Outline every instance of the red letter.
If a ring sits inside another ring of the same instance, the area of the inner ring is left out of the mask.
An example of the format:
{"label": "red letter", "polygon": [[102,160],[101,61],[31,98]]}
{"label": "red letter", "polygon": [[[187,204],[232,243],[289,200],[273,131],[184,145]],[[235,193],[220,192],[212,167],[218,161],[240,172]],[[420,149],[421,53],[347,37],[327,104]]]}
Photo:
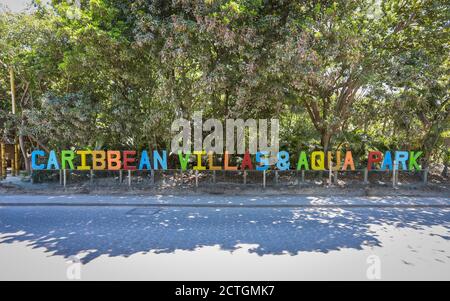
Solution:
{"label": "red letter", "polygon": [[243,160],[241,166],[241,170],[245,170],[246,167],[251,170],[253,170],[253,166],[251,160],[250,154],[248,150],[247,150],[244,155]]}
{"label": "red letter", "polygon": [[369,152],[368,157],[368,164],[367,169],[370,170],[372,169],[372,164],[375,163],[381,162],[382,158],[382,153],[378,151],[373,151],[375,152]]}
{"label": "red letter", "polygon": [[133,165],[129,166],[128,163],[132,163],[136,161],[136,160],[137,159],[128,157],[128,155],[134,156],[135,154],[136,156],[136,151],[123,151],[123,169],[126,170],[135,170],[136,168],[137,167]]}

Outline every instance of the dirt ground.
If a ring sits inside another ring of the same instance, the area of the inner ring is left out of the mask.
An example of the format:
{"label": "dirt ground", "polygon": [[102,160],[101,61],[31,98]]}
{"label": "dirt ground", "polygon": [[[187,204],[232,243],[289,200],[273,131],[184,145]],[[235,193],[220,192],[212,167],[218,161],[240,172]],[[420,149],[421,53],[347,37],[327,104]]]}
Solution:
{"label": "dirt ground", "polygon": [[369,183],[365,184],[357,177],[342,177],[335,183],[328,185],[328,177],[307,178],[304,182],[297,178],[280,177],[277,184],[273,177],[267,177],[266,187],[264,188],[260,179],[250,180],[245,184],[235,178],[230,180],[217,176],[215,184],[210,176],[199,177],[198,188],[195,184],[195,177],[188,174],[181,177],[176,174],[156,178],[152,184],[145,175],[133,177],[130,187],[126,178],[120,183],[117,177],[99,177],[91,182],[87,180],[80,181],[71,180],[65,188],[57,181],[32,183],[29,177],[10,177],[0,182],[0,194],[76,194],[131,195],[200,195],[204,194],[223,195],[309,195],[320,196],[423,196],[450,197],[450,183],[448,179],[436,175],[430,174],[428,183],[424,184],[417,176],[401,175],[395,189],[392,185],[392,181],[388,174],[376,174],[369,176]]}

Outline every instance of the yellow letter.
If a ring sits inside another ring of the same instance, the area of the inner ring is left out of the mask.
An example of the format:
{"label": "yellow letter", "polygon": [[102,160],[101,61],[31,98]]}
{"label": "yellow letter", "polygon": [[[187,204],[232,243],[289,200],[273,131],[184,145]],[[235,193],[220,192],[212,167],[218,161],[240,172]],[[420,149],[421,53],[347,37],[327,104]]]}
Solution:
{"label": "yellow letter", "polygon": [[213,158],[213,154],[214,153],[210,152],[208,154],[209,170],[221,170],[221,167],[219,166],[214,166]]}
{"label": "yellow letter", "polygon": [[[341,163],[341,153],[340,151],[336,151],[336,163],[333,165],[332,170],[336,171],[340,169]],[[332,152],[330,151],[328,151],[328,166],[332,161]]]}
{"label": "yellow letter", "polygon": [[[315,151],[311,153],[311,166],[312,170],[324,170],[324,156],[325,156],[323,151]],[[319,157],[317,160],[316,157]]]}
{"label": "yellow letter", "polygon": [[90,166],[86,165],[86,155],[91,154],[91,151],[77,151],[76,153],[81,156],[81,165],[79,166],[77,166],[77,170],[90,170],[91,168]]}
{"label": "yellow letter", "polygon": [[194,151],[193,154],[197,156],[197,165],[192,168],[195,170],[204,170],[207,168],[204,166],[202,166],[202,155],[206,155],[206,152],[204,151]]}

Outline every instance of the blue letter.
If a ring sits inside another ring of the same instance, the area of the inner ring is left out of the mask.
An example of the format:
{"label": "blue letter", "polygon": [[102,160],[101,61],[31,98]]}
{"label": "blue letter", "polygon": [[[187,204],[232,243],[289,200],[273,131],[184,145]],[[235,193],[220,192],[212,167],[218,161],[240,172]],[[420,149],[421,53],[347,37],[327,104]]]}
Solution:
{"label": "blue letter", "polygon": [[390,150],[389,152],[388,150],[385,154],[383,162],[381,166],[381,170],[385,171],[387,166],[389,170],[392,170],[392,158]]}
{"label": "blue letter", "polygon": [[138,170],[143,170],[144,166],[145,165],[148,171],[149,169],[150,171],[151,167],[150,162],[147,151],[145,149],[141,154],[141,158]]}
{"label": "blue letter", "polygon": [[154,167],[155,170],[158,170],[158,165],[160,165],[161,166],[163,170],[167,170],[167,154],[165,150],[163,152],[163,156],[162,158],[156,149],[153,153]]}
{"label": "blue letter", "polygon": [[42,170],[46,167],[44,166],[46,165],[42,164],[37,165],[37,156],[45,156],[45,152],[41,150],[34,150],[31,155],[31,159],[32,169],[35,170]]}
{"label": "blue letter", "polygon": [[47,164],[47,170],[50,170],[54,166],[55,169],[60,169],[56,155],[55,151],[53,150],[51,150],[49,154],[49,156]]}
{"label": "blue letter", "polygon": [[262,163],[262,165],[260,166],[257,165],[256,168],[256,170],[261,171],[267,170],[269,167],[269,162],[268,158],[263,157],[269,153],[266,151],[261,151],[256,153],[256,162],[258,163]]}
{"label": "blue letter", "polygon": [[289,170],[290,167],[289,154],[287,151],[282,151],[277,153],[277,163],[276,165],[279,170]]}
{"label": "blue letter", "polygon": [[395,154],[395,161],[397,162],[398,170],[401,162],[402,164],[402,168],[403,170],[407,170],[406,160],[407,162],[409,155],[410,154],[406,151],[396,151]]}

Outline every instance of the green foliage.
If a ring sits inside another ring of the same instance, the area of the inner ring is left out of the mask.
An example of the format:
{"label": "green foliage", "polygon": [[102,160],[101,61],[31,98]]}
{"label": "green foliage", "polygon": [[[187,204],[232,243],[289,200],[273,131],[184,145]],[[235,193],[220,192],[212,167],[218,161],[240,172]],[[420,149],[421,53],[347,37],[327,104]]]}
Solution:
{"label": "green foliage", "polygon": [[[448,161],[448,147],[444,133],[449,131],[448,89],[449,85],[449,5],[442,0],[410,1],[389,0],[377,1],[312,1],[214,0],[136,1],[102,0],[81,1],[80,9],[67,1],[54,1],[50,6],[35,0],[35,11],[21,14],[0,13],[0,119],[5,137],[20,134],[30,136],[29,147],[36,147],[36,140],[49,147],[163,148],[168,146],[171,136],[169,131],[172,120],[177,117],[191,118],[194,111],[202,109],[205,117],[225,118],[280,118],[282,147],[295,152],[305,149],[324,148],[352,149],[357,156],[363,156],[368,150],[407,149],[422,149],[439,160]],[[9,67],[15,70],[19,116],[10,115]]]}

